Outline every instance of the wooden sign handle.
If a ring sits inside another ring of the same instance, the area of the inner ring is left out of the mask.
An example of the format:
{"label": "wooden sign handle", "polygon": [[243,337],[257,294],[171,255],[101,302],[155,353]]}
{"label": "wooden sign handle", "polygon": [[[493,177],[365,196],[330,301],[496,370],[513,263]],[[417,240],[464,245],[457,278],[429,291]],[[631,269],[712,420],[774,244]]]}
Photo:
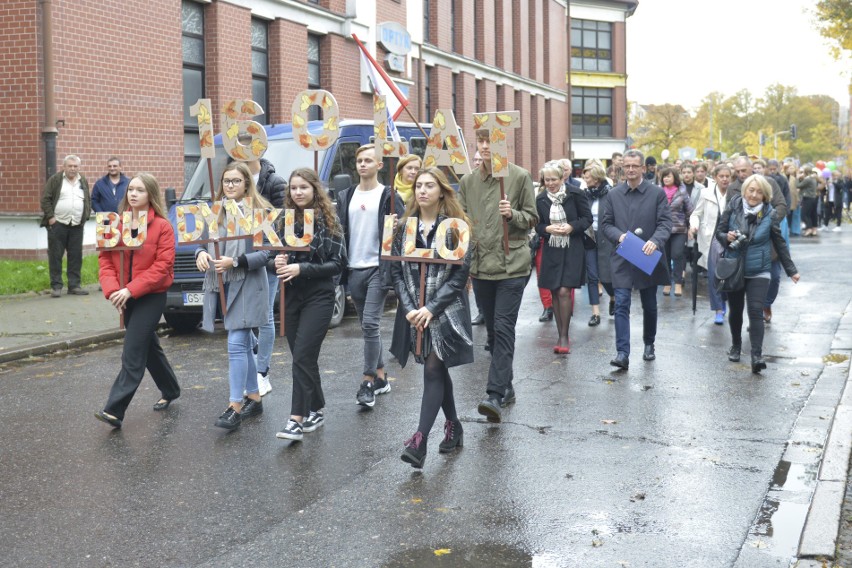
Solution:
{"label": "wooden sign handle", "polygon": [[[508,257],[510,253],[509,245],[508,228],[508,219],[503,217],[503,240],[504,254]],[[500,182],[500,197],[501,201],[506,200],[506,196],[504,184],[504,178],[499,178]]]}
{"label": "wooden sign handle", "polygon": [[394,163],[395,165],[394,158],[387,158],[390,162],[389,167],[390,191],[390,214],[393,215],[395,214],[395,196],[396,198]]}
{"label": "wooden sign handle", "polygon": [[[120,257],[120,272],[119,279],[120,289],[124,289],[125,285],[124,266],[125,250],[119,251]],[[119,325],[120,329],[125,329],[124,316],[124,307],[119,312],[120,316]]]}
{"label": "wooden sign handle", "polygon": [[[423,308],[425,305],[425,294],[426,274],[428,267],[428,263],[419,263],[420,269],[419,298],[419,308]],[[416,338],[415,355],[420,357],[422,354],[422,350],[423,330],[418,329]]]}
{"label": "wooden sign handle", "polygon": [[[227,306],[225,294],[223,278],[221,273],[217,273],[219,292],[220,301],[223,319],[227,312]],[[215,260],[219,259],[221,255],[220,252],[219,241],[213,241],[214,247]]]}
{"label": "wooden sign handle", "polygon": [[279,282],[279,337],[283,337],[285,334],[285,293],[286,283],[282,282]]}

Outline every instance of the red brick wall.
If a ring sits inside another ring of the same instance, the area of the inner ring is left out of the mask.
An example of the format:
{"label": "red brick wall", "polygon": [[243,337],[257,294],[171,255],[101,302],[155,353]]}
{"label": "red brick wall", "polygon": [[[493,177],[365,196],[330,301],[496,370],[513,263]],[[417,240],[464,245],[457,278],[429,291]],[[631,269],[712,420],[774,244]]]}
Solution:
{"label": "red brick wall", "polygon": [[514,130],[514,137],[515,153],[513,161],[525,168],[529,170],[533,167],[531,155],[531,148],[530,141],[533,134],[531,128],[530,97],[529,93],[522,91],[515,91],[515,102],[514,109],[520,112],[521,127]]}
{"label": "red brick wall", "polygon": [[510,72],[514,72],[516,68],[513,59],[512,55],[514,51],[513,32],[513,0],[495,0],[496,9],[495,13],[494,42],[497,57],[496,62],[496,66]]}
{"label": "red brick wall", "polygon": [[473,75],[466,73],[460,73],[458,77],[458,83],[457,102],[458,112],[455,119],[467,138],[473,136],[473,114],[476,110],[477,91],[476,88],[476,80]]}
{"label": "red brick wall", "polygon": [[324,37],[321,43],[322,58],[323,64],[321,72],[321,86],[334,94],[339,105],[341,118],[372,118],[372,99],[370,93],[360,93],[361,68],[359,60],[360,56],[359,49],[353,40],[334,35],[329,35]]}
{"label": "red brick wall", "polygon": [[205,7],[205,70],[206,96],[211,99],[214,116],[214,130],[219,133],[221,126],[220,115],[224,104],[231,99],[251,99],[251,12],[247,9],[224,2],[217,1]]}
{"label": "red brick wall", "polygon": [[308,33],[305,25],[281,19],[277,19],[269,24],[269,54],[270,72],[269,77],[270,111],[276,122],[291,122],[291,107],[297,93],[307,88],[307,57],[299,54],[306,54]]}
{"label": "red brick wall", "polygon": [[40,54],[38,35],[40,20],[37,16],[39,11],[35,0],[6,0],[0,4],[0,51],[3,55],[0,67],[0,113],[6,118],[0,122],[0,213],[17,213],[38,211],[41,188],[44,181],[44,169],[41,157],[42,96]]}

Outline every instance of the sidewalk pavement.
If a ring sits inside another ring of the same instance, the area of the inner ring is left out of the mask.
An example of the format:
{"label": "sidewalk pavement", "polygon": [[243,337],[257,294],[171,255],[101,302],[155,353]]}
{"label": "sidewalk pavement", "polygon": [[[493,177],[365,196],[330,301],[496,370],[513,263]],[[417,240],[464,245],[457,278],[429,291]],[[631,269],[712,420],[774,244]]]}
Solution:
{"label": "sidewalk pavement", "polygon": [[52,298],[49,293],[41,294],[33,293],[0,297],[0,364],[35,356],[123,337],[124,331],[119,328],[119,314],[104,297],[96,284],[84,288],[90,292],[89,296],[67,296],[64,290],[61,298]]}

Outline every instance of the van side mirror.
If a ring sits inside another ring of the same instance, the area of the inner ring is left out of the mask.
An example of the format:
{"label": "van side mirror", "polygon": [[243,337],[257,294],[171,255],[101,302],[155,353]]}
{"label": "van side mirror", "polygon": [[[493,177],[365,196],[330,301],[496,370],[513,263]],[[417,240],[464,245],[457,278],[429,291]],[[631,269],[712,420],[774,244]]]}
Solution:
{"label": "van side mirror", "polygon": [[334,176],[331,187],[334,193],[335,198],[340,191],[347,189],[352,186],[352,181],[349,174],[339,174]]}
{"label": "van side mirror", "polygon": [[176,190],[171,187],[166,188],[164,193],[165,197],[167,208],[170,208],[173,204],[177,202],[176,194]]}

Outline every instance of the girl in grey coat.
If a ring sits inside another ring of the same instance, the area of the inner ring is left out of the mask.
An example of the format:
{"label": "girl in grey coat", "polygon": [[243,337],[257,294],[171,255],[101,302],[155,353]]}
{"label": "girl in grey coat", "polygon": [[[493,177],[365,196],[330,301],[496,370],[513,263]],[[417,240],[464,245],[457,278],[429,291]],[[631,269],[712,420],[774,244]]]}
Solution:
{"label": "girl in grey coat", "polygon": [[[228,336],[229,378],[230,392],[229,405],[214,425],[230,430],[236,429],[243,419],[262,413],[263,409],[258,389],[256,364],[253,351],[256,339],[251,329],[265,324],[268,319],[268,282],[265,268],[268,257],[266,250],[252,251],[251,236],[236,221],[233,212],[226,214],[225,202],[231,205],[235,202],[241,216],[253,217],[253,209],[264,209],[272,206],[257,193],[252,175],[244,163],[232,162],[223,172],[216,201],[224,204],[219,216],[219,236],[226,237],[229,225],[232,233],[247,236],[243,239],[222,241],[220,258],[215,258],[213,243],[196,251],[196,263],[199,270],[205,273],[203,329],[212,332],[219,294],[219,274],[225,287],[226,309],[224,323]],[[245,197],[251,197],[252,209],[248,208]]]}

